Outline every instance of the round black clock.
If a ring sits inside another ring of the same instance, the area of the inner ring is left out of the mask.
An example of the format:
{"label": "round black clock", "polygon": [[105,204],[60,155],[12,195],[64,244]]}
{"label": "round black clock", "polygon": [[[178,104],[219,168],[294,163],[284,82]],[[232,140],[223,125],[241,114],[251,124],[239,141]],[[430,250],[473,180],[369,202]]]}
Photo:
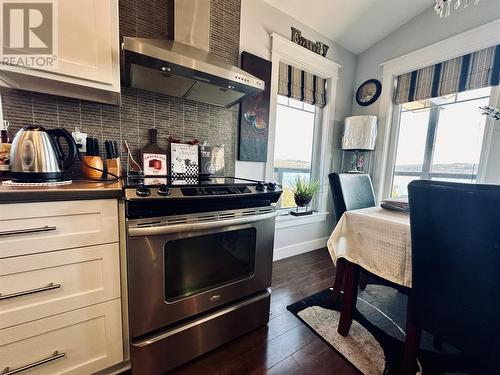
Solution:
{"label": "round black clock", "polygon": [[357,90],[356,95],[356,99],[357,103],[361,106],[366,106],[370,105],[376,101],[379,97],[381,93],[382,86],[379,80],[374,79],[370,79],[361,84]]}

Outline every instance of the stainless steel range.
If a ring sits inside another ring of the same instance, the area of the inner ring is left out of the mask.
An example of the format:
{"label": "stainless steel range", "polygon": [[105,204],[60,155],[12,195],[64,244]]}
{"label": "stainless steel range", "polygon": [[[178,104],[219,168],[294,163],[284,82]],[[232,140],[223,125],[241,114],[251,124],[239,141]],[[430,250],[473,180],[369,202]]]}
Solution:
{"label": "stainless steel range", "polygon": [[132,372],[138,374],[159,374],[169,370],[268,322],[274,233],[276,211],[273,204],[279,199],[282,190],[273,184],[235,183],[235,179],[221,179],[190,186],[131,187],[126,189],[128,288]]}

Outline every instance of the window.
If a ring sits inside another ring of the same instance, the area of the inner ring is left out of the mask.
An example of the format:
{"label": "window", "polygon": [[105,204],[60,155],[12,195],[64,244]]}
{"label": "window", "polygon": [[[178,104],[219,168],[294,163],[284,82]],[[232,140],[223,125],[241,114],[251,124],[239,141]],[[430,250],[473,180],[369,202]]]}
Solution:
{"label": "window", "polygon": [[317,121],[317,113],[321,113],[321,109],[306,103],[279,95],[277,103],[274,169],[274,179],[285,188],[277,207],[284,208],[288,208],[295,207],[294,197],[290,187],[298,176],[309,180],[311,179],[313,156],[313,147],[315,135],[315,129]]}
{"label": "window", "polygon": [[483,140],[486,118],[477,107],[488,105],[492,88],[488,87],[442,97],[438,97],[420,101],[402,104],[399,108],[399,130],[395,165],[392,186],[392,197],[398,197],[407,196],[407,184],[414,179],[431,179],[458,182],[476,182]]}

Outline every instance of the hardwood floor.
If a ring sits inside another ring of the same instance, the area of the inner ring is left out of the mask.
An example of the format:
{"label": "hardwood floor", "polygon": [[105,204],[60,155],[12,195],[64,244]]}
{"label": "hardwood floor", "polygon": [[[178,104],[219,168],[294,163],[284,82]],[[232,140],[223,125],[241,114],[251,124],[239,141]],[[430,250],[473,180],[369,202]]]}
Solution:
{"label": "hardwood floor", "polygon": [[273,273],[270,322],[266,326],[256,330],[192,361],[169,373],[177,375],[194,374],[198,375],[225,374],[285,374],[289,375],[298,374],[347,374],[360,374],[291,313],[285,307],[290,304],[333,285],[335,270],[326,248],[307,253],[274,262]]}

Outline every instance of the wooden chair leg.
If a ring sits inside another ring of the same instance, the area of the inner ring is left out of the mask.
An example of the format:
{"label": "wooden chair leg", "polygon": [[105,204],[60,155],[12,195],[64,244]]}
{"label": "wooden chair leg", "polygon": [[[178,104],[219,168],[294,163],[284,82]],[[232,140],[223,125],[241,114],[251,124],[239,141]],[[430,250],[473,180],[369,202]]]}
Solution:
{"label": "wooden chair leg", "polygon": [[415,326],[415,325],[407,313],[406,336],[401,375],[415,375],[417,368],[417,356],[420,342],[421,334],[421,329]]}
{"label": "wooden chair leg", "polygon": [[346,260],[343,258],[338,258],[336,264],[336,270],[332,296],[333,302],[335,304],[339,301],[340,297],[341,290],[343,285],[345,269],[345,264]]}
{"label": "wooden chair leg", "polygon": [[365,272],[361,272],[360,274],[359,285],[359,289],[363,290],[363,292],[366,288],[368,281],[368,274]]}
{"label": "wooden chair leg", "polygon": [[345,266],[344,294],[342,302],[341,312],[337,332],[343,336],[347,336],[349,332],[352,322],[356,304],[359,279],[359,267],[351,262],[346,261]]}

